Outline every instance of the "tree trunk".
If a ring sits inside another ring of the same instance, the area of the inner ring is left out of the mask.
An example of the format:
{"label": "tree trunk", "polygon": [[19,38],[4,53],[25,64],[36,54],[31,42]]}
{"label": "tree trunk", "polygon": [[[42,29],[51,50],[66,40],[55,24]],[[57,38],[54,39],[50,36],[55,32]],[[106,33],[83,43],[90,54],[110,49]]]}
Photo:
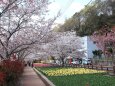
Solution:
{"label": "tree trunk", "polygon": [[62,64],[62,68],[64,65],[64,59],[65,58],[61,57]]}

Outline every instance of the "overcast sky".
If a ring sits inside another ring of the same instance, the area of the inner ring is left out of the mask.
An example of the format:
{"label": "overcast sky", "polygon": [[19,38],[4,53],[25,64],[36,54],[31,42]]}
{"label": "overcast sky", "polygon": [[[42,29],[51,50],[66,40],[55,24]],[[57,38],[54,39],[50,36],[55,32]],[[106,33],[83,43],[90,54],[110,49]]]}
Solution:
{"label": "overcast sky", "polygon": [[49,0],[52,2],[49,6],[50,13],[49,16],[55,16],[60,9],[62,14],[61,17],[60,16],[56,22],[58,23],[61,23],[66,19],[70,17],[76,13],[74,12],[78,12],[83,8],[85,7],[83,6],[87,4],[91,1],[89,0]]}

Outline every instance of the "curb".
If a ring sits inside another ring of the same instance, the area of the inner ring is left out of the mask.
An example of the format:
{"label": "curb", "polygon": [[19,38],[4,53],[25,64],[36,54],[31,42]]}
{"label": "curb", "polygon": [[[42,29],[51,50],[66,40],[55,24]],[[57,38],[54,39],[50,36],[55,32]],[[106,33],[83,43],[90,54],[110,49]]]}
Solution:
{"label": "curb", "polygon": [[47,86],[57,86],[55,85],[45,76],[35,68],[33,68],[38,75],[46,85]]}

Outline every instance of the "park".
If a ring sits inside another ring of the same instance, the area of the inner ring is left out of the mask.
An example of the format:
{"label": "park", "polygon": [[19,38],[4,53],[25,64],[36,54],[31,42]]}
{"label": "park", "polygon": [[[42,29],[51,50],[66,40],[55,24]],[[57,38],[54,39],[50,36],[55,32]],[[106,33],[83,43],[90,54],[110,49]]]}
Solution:
{"label": "park", "polygon": [[115,0],[84,0],[86,1],[80,0],[0,0],[0,86],[115,86]]}

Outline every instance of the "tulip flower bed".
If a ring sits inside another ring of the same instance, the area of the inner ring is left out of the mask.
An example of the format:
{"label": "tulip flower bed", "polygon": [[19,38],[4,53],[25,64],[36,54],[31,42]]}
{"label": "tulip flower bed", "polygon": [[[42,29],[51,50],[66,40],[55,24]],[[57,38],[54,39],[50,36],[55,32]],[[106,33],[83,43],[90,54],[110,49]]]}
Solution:
{"label": "tulip flower bed", "polygon": [[52,64],[44,63],[34,63],[34,65],[33,63],[34,67],[47,67],[58,66],[56,64]]}
{"label": "tulip flower bed", "polygon": [[45,75],[46,75],[46,77],[50,79],[56,86],[115,86],[115,77],[105,76],[103,76],[107,73],[104,71],[94,70],[90,69],[80,68],[36,68]]}

